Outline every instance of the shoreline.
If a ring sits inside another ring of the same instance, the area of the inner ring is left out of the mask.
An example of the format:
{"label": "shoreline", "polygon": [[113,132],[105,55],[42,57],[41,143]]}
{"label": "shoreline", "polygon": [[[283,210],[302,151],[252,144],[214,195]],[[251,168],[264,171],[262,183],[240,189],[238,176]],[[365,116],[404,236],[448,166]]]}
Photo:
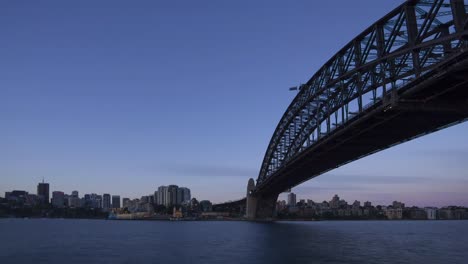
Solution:
{"label": "shoreline", "polygon": [[180,218],[182,219],[150,218],[126,219],[93,218],[87,218],[79,217],[75,218],[69,217],[70,218],[52,217],[27,217],[1,216],[0,220],[5,219],[15,219],[32,220],[43,219],[70,220],[95,220],[118,221],[156,221],[179,222],[199,222],[203,221],[208,222],[337,222],[341,221],[343,222],[348,221],[352,222],[367,221],[386,221],[390,222],[413,221],[428,221],[432,222],[445,221],[467,221],[468,219],[266,219],[248,220],[244,218],[211,219],[188,219]]}

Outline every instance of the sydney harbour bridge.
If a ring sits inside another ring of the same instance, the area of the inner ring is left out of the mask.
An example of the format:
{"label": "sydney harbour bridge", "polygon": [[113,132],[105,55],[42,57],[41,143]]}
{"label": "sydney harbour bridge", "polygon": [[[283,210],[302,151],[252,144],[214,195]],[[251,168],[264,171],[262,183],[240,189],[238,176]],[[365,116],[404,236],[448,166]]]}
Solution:
{"label": "sydney harbour bridge", "polygon": [[468,119],[468,4],[463,0],[408,0],[363,31],[334,55],[304,84],[299,87],[297,96],[292,101],[277,125],[265,154],[257,180],[249,179],[246,198],[239,202],[246,204],[246,218],[251,219],[271,218],[274,214],[277,199],[279,194],[303,182],[350,162],[384,149],[462,122]]}

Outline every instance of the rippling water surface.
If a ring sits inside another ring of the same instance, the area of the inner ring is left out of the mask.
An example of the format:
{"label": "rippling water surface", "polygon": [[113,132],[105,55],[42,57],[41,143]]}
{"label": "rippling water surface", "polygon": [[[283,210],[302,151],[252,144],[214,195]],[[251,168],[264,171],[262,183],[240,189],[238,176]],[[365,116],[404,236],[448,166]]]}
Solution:
{"label": "rippling water surface", "polygon": [[468,263],[468,221],[340,221],[256,223],[246,222],[184,222],[138,221],[75,220],[31,219],[2,219],[0,223],[0,263],[411,263]]}

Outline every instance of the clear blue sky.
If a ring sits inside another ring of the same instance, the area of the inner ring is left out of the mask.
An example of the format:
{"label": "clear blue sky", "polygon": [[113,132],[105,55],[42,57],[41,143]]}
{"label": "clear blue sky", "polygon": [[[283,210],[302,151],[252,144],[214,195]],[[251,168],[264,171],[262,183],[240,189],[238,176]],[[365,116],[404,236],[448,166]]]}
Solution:
{"label": "clear blue sky", "polygon": [[[287,88],[307,81],[318,68],[352,38],[403,1],[336,1],[52,1],[1,1],[0,9],[0,193],[14,189],[23,189],[34,193],[38,182],[44,177],[53,190],[118,194],[124,197],[139,197],[153,192],[159,185],[176,184],[191,188],[193,196],[218,202],[243,197],[249,177],[256,178],[269,140],[281,116],[295,95]],[[388,203],[396,199],[419,205],[468,204],[468,144],[466,137],[468,125],[462,124],[357,161],[294,188],[300,198],[309,198],[320,201],[338,193],[345,199]]]}

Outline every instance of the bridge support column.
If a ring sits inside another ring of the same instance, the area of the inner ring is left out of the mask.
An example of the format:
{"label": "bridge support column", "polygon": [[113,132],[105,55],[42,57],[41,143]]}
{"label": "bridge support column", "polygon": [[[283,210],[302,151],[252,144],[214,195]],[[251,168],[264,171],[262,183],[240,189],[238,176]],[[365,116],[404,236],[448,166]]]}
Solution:
{"label": "bridge support column", "polygon": [[253,179],[249,179],[247,188],[246,205],[246,218],[249,220],[272,220],[276,215],[276,205],[277,199],[279,194],[268,195],[264,195],[254,194],[253,191],[255,188],[255,184]]}
{"label": "bridge support column", "polygon": [[257,199],[252,193],[255,187],[255,183],[253,179],[251,177],[248,182],[246,200],[246,218],[250,220],[254,220],[256,217],[257,203]]}

